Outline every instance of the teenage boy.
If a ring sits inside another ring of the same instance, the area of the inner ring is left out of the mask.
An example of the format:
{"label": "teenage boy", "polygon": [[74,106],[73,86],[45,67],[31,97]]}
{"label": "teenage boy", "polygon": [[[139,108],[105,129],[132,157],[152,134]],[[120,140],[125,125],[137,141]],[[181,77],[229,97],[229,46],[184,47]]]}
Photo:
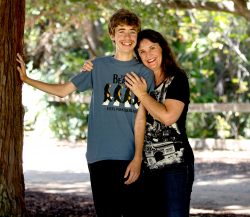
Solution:
{"label": "teenage boy", "polygon": [[137,61],[134,57],[134,49],[137,39],[137,35],[141,27],[140,19],[133,13],[125,9],[121,9],[111,16],[108,27],[110,36],[115,45],[115,54],[112,56],[100,57],[93,60],[94,69],[89,73],[80,73],[72,78],[69,82],[62,84],[50,84],[35,80],[30,78],[26,75],[25,64],[21,56],[17,54],[17,61],[21,64],[18,68],[21,80],[26,83],[45,92],[61,97],[64,97],[76,90],[84,91],[88,89],[92,89],[92,95],[89,114],[88,131],[87,151],[86,156],[88,163],[92,190],[95,208],[98,217],[136,217],[140,216],[140,178],[139,180],[141,166],[142,154],[142,147],[135,146],[134,137],[134,127],[135,117],[138,107],[138,99],[125,87],[125,74],[132,71],[145,78],[147,81],[149,91],[153,89],[154,82],[153,73]]}

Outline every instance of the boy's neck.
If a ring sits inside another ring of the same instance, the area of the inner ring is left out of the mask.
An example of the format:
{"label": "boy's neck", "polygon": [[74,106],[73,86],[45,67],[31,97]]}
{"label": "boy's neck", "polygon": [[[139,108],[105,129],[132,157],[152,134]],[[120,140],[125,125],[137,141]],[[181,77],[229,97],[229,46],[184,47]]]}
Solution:
{"label": "boy's neck", "polygon": [[134,58],[134,54],[132,53],[120,53],[116,52],[114,56],[114,58],[120,61],[129,61],[133,59]]}

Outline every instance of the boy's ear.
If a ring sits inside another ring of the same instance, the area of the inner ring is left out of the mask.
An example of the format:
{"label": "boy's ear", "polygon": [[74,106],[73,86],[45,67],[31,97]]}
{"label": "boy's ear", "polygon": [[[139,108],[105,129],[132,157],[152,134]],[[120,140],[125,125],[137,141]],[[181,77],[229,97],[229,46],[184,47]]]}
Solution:
{"label": "boy's ear", "polygon": [[115,42],[115,38],[114,34],[109,34],[110,38],[112,41],[113,42]]}

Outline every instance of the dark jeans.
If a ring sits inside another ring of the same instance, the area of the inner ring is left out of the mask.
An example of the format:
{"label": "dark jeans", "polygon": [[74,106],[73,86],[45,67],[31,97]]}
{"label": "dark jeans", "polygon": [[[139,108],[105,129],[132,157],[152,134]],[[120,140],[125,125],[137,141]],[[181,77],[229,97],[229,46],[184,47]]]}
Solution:
{"label": "dark jeans", "polygon": [[144,197],[145,201],[145,212],[144,216],[151,217],[189,217],[190,201],[191,195],[194,178],[194,167],[193,163],[188,165],[184,165],[168,168],[155,172],[145,172],[144,176],[145,186],[145,193]]}
{"label": "dark jeans", "polygon": [[124,176],[127,167],[130,161],[112,160],[106,160],[97,162],[88,165],[89,169],[92,191],[96,212],[98,217],[138,217],[143,216],[141,212],[141,199],[140,197],[142,192],[141,179],[130,185],[125,185],[124,182],[125,181]]}

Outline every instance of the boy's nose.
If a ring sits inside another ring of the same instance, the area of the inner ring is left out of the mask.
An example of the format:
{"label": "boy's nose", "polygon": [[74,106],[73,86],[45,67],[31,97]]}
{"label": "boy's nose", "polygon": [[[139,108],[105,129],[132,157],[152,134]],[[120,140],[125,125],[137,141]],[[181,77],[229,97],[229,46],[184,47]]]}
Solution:
{"label": "boy's nose", "polygon": [[124,35],[124,37],[126,37],[130,38],[131,36],[129,32],[125,32]]}

